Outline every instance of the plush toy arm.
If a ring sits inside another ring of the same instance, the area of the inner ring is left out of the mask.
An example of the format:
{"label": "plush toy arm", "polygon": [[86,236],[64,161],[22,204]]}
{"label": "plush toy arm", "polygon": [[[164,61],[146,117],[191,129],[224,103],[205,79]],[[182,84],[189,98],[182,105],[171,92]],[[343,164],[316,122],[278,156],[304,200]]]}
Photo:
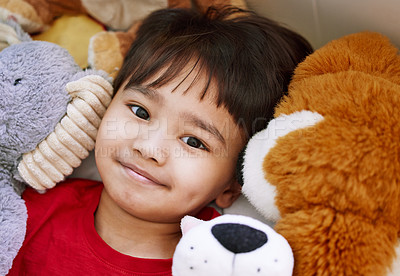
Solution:
{"label": "plush toy arm", "polygon": [[72,173],[73,168],[77,167],[81,164],[81,160],[85,158],[89,155],[89,151],[93,150],[98,127],[107,107],[111,101],[113,89],[109,81],[98,75],[87,75],[78,80],[71,82],[66,85],[66,89],[71,96],[73,100],[67,107],[67,113],[56,126],[54,131],[32,151],[24,154],[22,160],[18,166],[18,170],[22,178],[30,185],[36,189],[41,190],[52,188],[66,176]]}
{"label": "plush toy arm", "polygon": [[264,276],[262,275],[279,276],[287,276],[292,275],[293,263],[293,254],[289,245],[284,238],[267,225],[250,217],[238,215],[223,215],[210,221],[205,222],[189,216],[185,217],[182,221],[181,225],[183,236],[176,248],[173,258],[172,272],[174,276],[188,276],[192,275],[201,276],[218,275],[222,276],[229,275]]}

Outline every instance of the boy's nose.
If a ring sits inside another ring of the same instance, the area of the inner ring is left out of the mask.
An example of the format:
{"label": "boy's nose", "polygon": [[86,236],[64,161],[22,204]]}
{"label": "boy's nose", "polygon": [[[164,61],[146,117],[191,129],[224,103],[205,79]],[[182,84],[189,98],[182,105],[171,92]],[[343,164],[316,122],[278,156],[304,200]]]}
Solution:
{"label": "boy's nose", "polygon": [[148,130],[143,129],[139,135],[133,139],[133,142],[132,146],[135,151],[139,152],[141,156],[145,159],[153,160],[159,164],[163,164],[166,160],[169,154],[169,151],[167,145],[168,140],[163,133],[166,132],[161,128],[157,129],[146,129]]}
{"label": "boy's nose", "polygon": [[155,162],[160,165],[165,163],[165,161],[167,158],[169,154],[168,150],[166,148],[152,147],[147,145],[143,145],[143,146],[133,148],[138,152],[139,152],[142,158],[154,161]]}
{"label": "boy's nose", "polygon": [[223,246],[228,250],[236,254],[241,253],[245,253],[253,251],[267,243],[268,239],[267,235],[263,232],[257,229],[250,227],[246,225],[234,223],[220,223],[222,224],[217,224],[212,227],[211,231],[213,235],[219,242]]}

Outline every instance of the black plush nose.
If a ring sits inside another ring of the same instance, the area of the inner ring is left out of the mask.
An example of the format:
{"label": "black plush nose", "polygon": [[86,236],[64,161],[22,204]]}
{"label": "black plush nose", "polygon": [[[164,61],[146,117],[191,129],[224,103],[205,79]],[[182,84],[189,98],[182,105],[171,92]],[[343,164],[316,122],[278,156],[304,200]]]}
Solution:
{"label": "black plush nose", "polygon": [[239,253],[245,253],[250,252],[262,246],[267,243],[268,239],[267,235],[263,232],[257,229],[255,229],[246,225],[233,223],[221,223],[213,226],[211,230],[213,235],[219,242],[223,246],[228,250],[236,254]]}

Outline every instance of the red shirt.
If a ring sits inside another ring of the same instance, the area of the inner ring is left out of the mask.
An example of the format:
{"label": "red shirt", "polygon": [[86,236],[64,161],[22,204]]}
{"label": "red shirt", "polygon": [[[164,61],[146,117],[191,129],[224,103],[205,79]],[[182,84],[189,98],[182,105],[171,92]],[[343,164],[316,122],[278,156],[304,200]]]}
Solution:
{"label": "red shirt", "polygon": [[[94,213],[97,207],[103,187],[102,183],[85,179],[69,179],[41,195],[29,187],[22,196],[26,202],[28,212],[27,231],[25,240],[18,254],[8,275],[98,275],[171,276],[172,259],[145,259],[133,257],[117,252],[105,243],[97,233],[94,226]],[[201,219],[209,220],[220,215],[214,208],[206,208],[197,216]]]}

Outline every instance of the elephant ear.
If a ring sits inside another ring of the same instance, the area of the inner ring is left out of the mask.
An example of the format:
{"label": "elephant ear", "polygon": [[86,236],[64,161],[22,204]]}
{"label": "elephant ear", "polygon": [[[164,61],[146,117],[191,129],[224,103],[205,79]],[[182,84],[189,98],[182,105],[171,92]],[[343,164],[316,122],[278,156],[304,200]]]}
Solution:
{"label": "elephant ear", "polygon": [[97,131],[107,107],[111,101],[113,89],[109,81],[98,75],[87,75],[75,81],[67,83],[66,89],[73,99],[67,106],[67,111],[55,128],[35,149],[24,154],[22,159],[18,165],[18,172],[25,182],[37,190],[43,190],[54,187],[56,184],[72,173],[73,169],[77,167],[81,164],[81,160],[86,158],[94,147]]}

